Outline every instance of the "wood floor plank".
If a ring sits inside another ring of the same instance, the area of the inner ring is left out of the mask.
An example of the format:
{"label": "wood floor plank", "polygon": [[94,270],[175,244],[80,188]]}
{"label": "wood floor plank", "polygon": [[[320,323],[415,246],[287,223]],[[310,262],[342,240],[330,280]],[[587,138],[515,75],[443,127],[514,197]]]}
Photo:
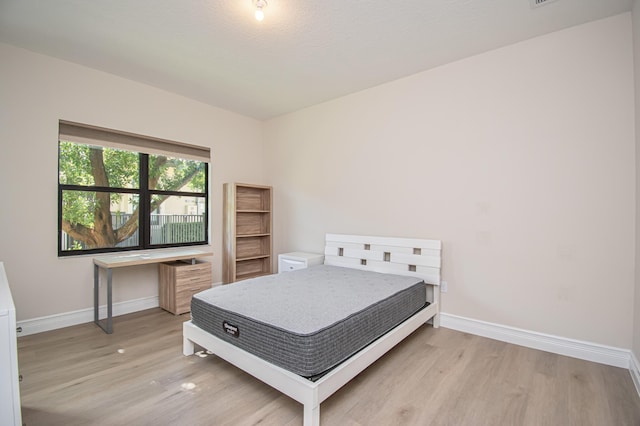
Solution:
{"label": "wood floor plank", "polygon": [[[114,334],[108,336],[92,323],[19,338],[18,345],[24,423],[28,426],[87,425],[275,425],[294,426],[302,424],[302,406],[284,395],[213,355],[183,357],[182,352],[182,322],[189,319],[188,315],[174,316],[159,308],[114,318]],[[405,425],[629,425],[640,426],[640,400],[627,370],[556,355],[442,328],[423,326],[331,397],[321,405],[322,426]]]}

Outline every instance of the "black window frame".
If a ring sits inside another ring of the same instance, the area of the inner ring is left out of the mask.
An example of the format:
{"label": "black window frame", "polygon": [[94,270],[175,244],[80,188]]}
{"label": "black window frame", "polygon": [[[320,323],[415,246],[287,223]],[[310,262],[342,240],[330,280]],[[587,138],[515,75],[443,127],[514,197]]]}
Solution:
{"label": "black window frame", "polygon": [[[128,151],[138,153],[139,165],[139,183],[138,188],[109,187],[68,184],[60,184],[60,141],[58,141],[58,256],[60,257],[121,252],[207,245],[209,244],[209,162],[195,160],[204,163],[204,192],[170,191],[149,188],[149,156],[159,154],[150,154],[133,150]],[[62,244],[63,232],[62,228],[63,208],[63,191],[71,191],[119,193],[134,194],[139,195],[138,246],[116,247],[104,247],[92,249],[68,250],[63,250]],[[203,198],[205,203],[204,220],[204,240],[192,242],[163,244],[151,244],[151,199],[153,195],[164,195]],[[169,157],[180,158],[177,154],[162,154]],[[100,145],[104,148],[108,148],[108,145]],[[69,141],[75,143],[79,142]]]}

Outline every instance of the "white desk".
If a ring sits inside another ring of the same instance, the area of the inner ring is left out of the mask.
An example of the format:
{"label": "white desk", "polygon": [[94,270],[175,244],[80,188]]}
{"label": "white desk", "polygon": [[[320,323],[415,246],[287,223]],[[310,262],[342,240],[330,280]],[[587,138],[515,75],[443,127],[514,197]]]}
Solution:
{"label": "white desk", "polygon": [[[208,257],[213,256],[213,252],[209,249],[199,249],[189,248],[187,249],[176,249],[160,250],[149,252],[98,256],[93,259],[94,267],[94,322],[104,331],[108,334],[113,333],[112,316],[112,269],[116,268],[142,265],[190,259],[194,263],[196,258]],[[105,269],[107,274],[107,309],[106,326],[103,326],[99,317],[99,288],[100,268]]]}

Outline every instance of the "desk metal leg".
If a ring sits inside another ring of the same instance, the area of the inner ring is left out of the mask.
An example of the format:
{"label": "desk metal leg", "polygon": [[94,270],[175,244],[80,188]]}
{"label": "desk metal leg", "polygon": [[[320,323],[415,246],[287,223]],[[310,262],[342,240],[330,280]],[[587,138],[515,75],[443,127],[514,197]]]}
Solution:
{"label": "desk metal leg", "polygon": [[107,280],[108,284],[107,285],[107,328],[106,333],[110,335],[113,331],[112,320],[112,269],[108,268],[107,271]]}
{"label": "desk metal leg", "polygon": [[99,269],[98,265],[94,265],[94,323],[99,324]]}
{"label": "desk metal leg", "polygon": [[112,268],[106,268],[107,276],[107,309],[106,328],[99,319],[99,269],[98,265],[94,265],[94,321],[106,334],[113,334],[112,311]]}

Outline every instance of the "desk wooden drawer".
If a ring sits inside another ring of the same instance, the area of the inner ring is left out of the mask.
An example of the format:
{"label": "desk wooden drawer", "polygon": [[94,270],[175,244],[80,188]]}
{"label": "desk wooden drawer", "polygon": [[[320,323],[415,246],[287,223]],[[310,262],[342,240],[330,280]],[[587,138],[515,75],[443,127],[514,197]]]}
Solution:
{"label": "desk wooden drawer", "polygon": [[168,262],[159,265],[159,303],[162,308],[177,315],[190,311],[191,296],[200,291],[206,290],[212,286],[212,277],[211,264],[207,262],[193,264],[189,264],[181,262]]}
{"label": "desk wooden drawer", "polygon": [[211,288],[211,281],[204,283],[200,283],[199,285],[189,286],[183,286],[177,289],[176,288],[175,301],[175,311],[170,309],[164,308],[177,315],[188,312],[190,312],[190,307],[192,296],[197,293],[204,290]]}
{"label": "desk wooden drawer", "polygon": [[189,280],[193,278],[200,278],[205,276],[210,277],[211,275],[211,263],[207,262],[198,263],[194,264],[190,264],[181,262],[172,262],[163,264],[168,266],[173,269],[173,273],[175,273],[176,280]]}

